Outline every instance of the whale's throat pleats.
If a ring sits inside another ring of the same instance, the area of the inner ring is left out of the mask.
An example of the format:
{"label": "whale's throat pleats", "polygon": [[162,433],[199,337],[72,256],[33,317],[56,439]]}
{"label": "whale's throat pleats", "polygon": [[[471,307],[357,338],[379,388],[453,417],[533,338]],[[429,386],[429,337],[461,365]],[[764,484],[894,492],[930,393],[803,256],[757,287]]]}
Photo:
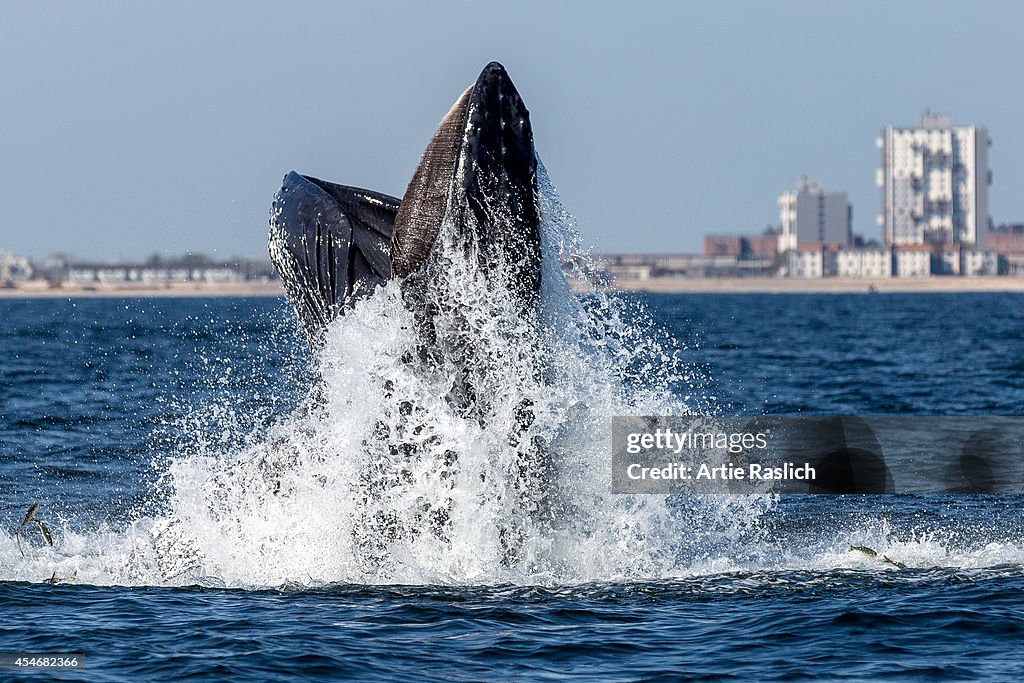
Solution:
{"label": "whale's throat pleats", "polygon": [[391,243],[391,273],[393,277],[403,278],[418,270],[428,258],[446,212],[454,174],[463,138],[467,109],[474,86],[470,85],[457,100],[442,121],[423,154],[405,193],[396,217]]}
{"label": "whale's throat pleats", "polygon": [[459,97],[439,126],[417,165],[397,213],[391,244],[392,276],[400,279],[424,270],[432,255],[439,252],[440,231],[448,225],[453,232],[450,246],[464,247],[466,254],[475,254],[476,268],[493,283],[522,302],[524,311],[532,306],[540,287],[540,264],[541,260],[536,158],[529,112],[503,66],[493,62],[485,68],[476,82]]}

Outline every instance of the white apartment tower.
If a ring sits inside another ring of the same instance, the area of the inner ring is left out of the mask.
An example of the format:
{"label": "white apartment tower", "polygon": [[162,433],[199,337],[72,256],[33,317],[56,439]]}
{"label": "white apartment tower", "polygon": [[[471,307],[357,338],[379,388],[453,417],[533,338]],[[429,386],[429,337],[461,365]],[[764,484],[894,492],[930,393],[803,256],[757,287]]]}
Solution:
{"label": "white apartment tower", "polygon": [[952,244],[974,245],[975,249],[984,249],[989,228],[988,195],[991,173],[988,167],[988,152],[991,142],[984,127],[953,127],[949,115],[924,112],[917,128],[886,127],[876,142],[882,152],[882,167],[878,170],[876,181],[882,191],[882,211],[877,222],[883,227],[885,243],[889,245]]}
{"label": "white apartment tower", "polygon": [[818,181],[803,177],[795,191],[783,193],[778,200],[782,230],[778,245],[779,252],[796,249],[802,244],[836,244],[846,246],[850,244],[852,239],[851,224],[852,212],[845,193],[840,192],[826,193]]}

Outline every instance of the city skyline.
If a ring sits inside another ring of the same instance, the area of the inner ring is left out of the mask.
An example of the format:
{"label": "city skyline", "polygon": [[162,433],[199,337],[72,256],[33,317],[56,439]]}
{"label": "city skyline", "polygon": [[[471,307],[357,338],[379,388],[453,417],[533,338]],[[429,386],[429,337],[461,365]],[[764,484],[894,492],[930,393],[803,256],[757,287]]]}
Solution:
{"label": "city skyline", "polygon": [[284,174],[292,169],[401,196],[410,173],[409,150],[420,150],[453,98],[490,58],[504,62],[531,109],[538,148],[567,209],[577,217],[584,242],[603,252],[699,252],[704,233],[752,233],[777,220],[776,197],[806,175],[850,196],[855,234],[878,239],[875,140],[884,126],[912,126],[921,110],[950,112],[955,126],[985,126],[992,139],[990,212],[996,224],[1024,221],[1024,94],[1018,92],[1014,45],[1024,8],[1012,3],[787,3],[768,6],[743,1],[712,7],[684,4],[603,5],[522,3],[513,14],[494,4],[469,12],[466,6],[308,2],[286,8],[269,4],[117,8],[88,4],[10,4],[0,35],[0,53],[12,67],[0,75],[10,105],[0,115],[8,132],[2,145],[0,248],[36,258],[60,249],[88,259],[140,259],[153,252],[204,251],[217,258],[264,256],[270,201]]}

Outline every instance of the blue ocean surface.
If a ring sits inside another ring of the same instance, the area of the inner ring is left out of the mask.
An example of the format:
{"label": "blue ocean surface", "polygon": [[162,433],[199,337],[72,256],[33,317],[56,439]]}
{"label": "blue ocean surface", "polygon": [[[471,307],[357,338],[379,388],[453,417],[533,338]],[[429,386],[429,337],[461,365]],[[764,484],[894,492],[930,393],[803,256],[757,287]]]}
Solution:
{"label": "blue ocean surface", "polygon": [[[406,320],[369,307],[332,329],[324,364],[316,369],[284,298],[0,299],[0,653],[84,654],[82,670],[0,672],[1,680],[257,680],[261,679],[470,680],[864,680],[1020,679],[1024,674],[1024,502],[1016,495],[810,496],[697,498],[611,495],[607,429],[616,411],[674,408],[728,415],[1018,415],[1024,402],[1024,294],[620,295],[626,321],[616,335],[590,335],[626,365],[595,370],[592,359],[574,367],[570,348],[550,402],[530,394],[537,425],[550,425],[547,479],[554,501],[542,521],[517,517],[515,492],[487,462],[501,460],[506,435],[456,420],[439,408],[417,425],[430,433],[419,456],[391,452],[403,468],[398,479],[380,479],[366,453],[380,408],[406,391],[426,407],[434,378],[409,375],[399,339]],[[517,386],[492,397],[496,412]],[[309,402],[310,387],[320,387],[320,408]],[[453,458],[427,462],[434,449]]]}

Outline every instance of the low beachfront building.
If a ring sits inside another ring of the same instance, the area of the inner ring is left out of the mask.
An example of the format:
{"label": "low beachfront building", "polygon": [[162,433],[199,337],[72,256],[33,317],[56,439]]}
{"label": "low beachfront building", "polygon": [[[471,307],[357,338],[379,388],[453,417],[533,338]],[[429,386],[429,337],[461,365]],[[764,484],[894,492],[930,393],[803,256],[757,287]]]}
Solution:
{"label": "low beachfront building", "polygon": [[854,278],[886,278],[892,276],[892,252],[888,249],[850,249],[839,251],[836,256],[836,273],[837,277]]}
{"label": "low beachfront building", "polygon": [[710,234],[705,236],[704,241],[703,255],[709,257],[733,257],[741,261],[746,260],[761,260],[774,261],[779,252],[778,245],[781,233],[781,228],[770,226],[759,234],[731,235],[720,235]]}
{"label": "low beachfront building", "polygon": [[4,286],[13,282],[31,279],[33,272],[32,268],[27,259],[6,251],[0,251],[0,286]]}
{"label": "low beachfront building", "polygon": [[606,269],[616,280],[625,283],[639,283],[644,282],[650,279],[652,269],[650,265],[622,265],[607,267]]}
{"label": "low beachfront building", "polygon": [[972,277],[983,276],[994,276],[999,274],[999,255],[993,251],[971,250],[964,250],[960,252],[961,268],[961,275]]}
{"label": "low beachfront building", "polygon": [[989,233],[987,241],[987,248],[1001,255],[1015,255],[1024,254],[1024,222],[1014,224],[1001,224]]}
{"label": "low beachfront building", "polygon": [[198,265],[184,264],[106,264],[72,263],[67,265],[67,281],[74,284],[117,283],[144,283],[148,284],[189,282],[198,283],[229,283],[242,282],[247,279],[244,268],[240,264],[230,263],[222,263]]}
{"label": "low beachfront building", "polygon": [[932,275],[932,254],[930,249],[899,248],[896,252],[896,264],[895,273],[897,277],[905,278],[928,277]]}
{"label": "low beachfront building", "polygon": [[818,278],[823,277],[823,257],[821,251],[791,250],[787,252],[786,275],[793,278]]}
{"label": "low beachfront building", "polygon": [[830,277],[836,275],[838,245],[830,244],[805,244],[786,253],[786,275],[795,278],[813,278]]}
{"label": "low beachfront building", "polygon": [[738,258],[742,256],[744,251],[744,237],[737,235],[706,235],[704,239],[703,254],[707,256],[729,256]]}
{"label": "low beachfront building", "polygon": [[736,256],[720,256],[701,254],[598,254],[596,258],[603,272],[624,284],[642,284],[649,281],[677,278],[699,278],[773,276],[777,274],[775,259],[755,258],[740,258]]}

